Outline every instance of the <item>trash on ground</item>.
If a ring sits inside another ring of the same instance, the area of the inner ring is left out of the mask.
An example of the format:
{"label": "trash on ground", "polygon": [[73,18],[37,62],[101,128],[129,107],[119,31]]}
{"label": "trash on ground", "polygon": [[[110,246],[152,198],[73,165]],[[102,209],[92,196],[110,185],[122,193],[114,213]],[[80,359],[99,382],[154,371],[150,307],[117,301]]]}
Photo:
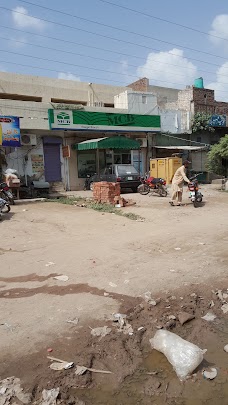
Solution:
{"label": "trash on ground", "polygon": [[109,282],[109,286],[115,288],[118,286],[114,283],[110,282]]}
{"label": "trash on ground", "polygon": [[166,322],[165,327],[167,329],[171,329],[175,327],[176,325],[176,321],[172,319],[170,319],[170,320]]}
{"label": "trash on ground", "polygon": [[153,299],[151,295],[152,293],[150,291],[146,291],[148,292],[144,293],[144,298],[146,302],[150,305],[155,306],[160,302],[160,299],[154,300],[156,299]]}
{"label": "trash on ground", "polygon": [[218,375],[216,368],[210,368],[210,371],[208,371],[204,370],[203,373],[204,378],[212,380],[217,377],[217,373]]}
{"label": "trash on ground", "polygon": [[224,351],[228,353],[228,344],[224,346]]}
{"label": "trash on ground", "polygon": [[180,251],[182,249],[180,247],[176,247],[175,249],[176,251]]}
{"label": "trash on ground", "polygon": [[75,365],[74,364],[73,362],[69,362],[52,357],[48,356],[46,357],[54,362],[50,365],[50,368],[57,371],[65,369],[66,370],[71,368]]}
{"label": "trash on ground", "polygon": [[228,294],[227,293],[223,293],[223,298],[226,300],[228,298]]}
{"label": "trash on ground", "polygon": [[126,315],[118,313],[114,314],[113,313],[114,320],[113,318],[114,322],[118,322],[121,329],[122,328],[123,328],[126,322]]}
{"label": "trash on ground", "polygon": [[127,325],[124,325],[123,329],[118,330],[121,331],[123,331],[124,334],[133,335],[134,331],[133,333],[133,329],[132,326],[128,323],[125,324]]}
{"label": "trash on ground", "polygon": [[131,281],[127,279],[125,281],[124,279],[124,284],[127,284]]}
{"label": "trash on ground", "polygon": [[53,349],[52,348],[48,348],[47,351],[49,353],[53,352]]}
{"label": "trash on ground", "polygon": [[106,297],[110,295],[108,294],[110,293],[104,292],[104,296],[106,296]]}
{"label": "trash on ground", "polygon": [[222,290],[218,290],[216,291],[212,291],[216,296],[217,294],[217,297],[223,302],[221,303],[226,303],[226,302],[223,296]]}
{"label": "trash on ground", "polygon": [[27,393],[24,393],[20,383],[20,378],[10,377],[0,381],[0,404],[3,405],[7,405],[19,403],[14,400],[19,400],[21,404],[31,404],[31,395]]}
{"label": "trash on ground", "polygon": [[59,275],[61,276],[56,276],[53,278],[60,281],[64,281],[65,282],[69,280],[69,277],[65,275]]}
{"label": "trash on ground", "polygon": [[180,312],[178,315],[178,319],[181,325],[183,326],[185,323],[190,321],[191,320],[195,319],[195,316],[186,312],[182,311],[184,312]]}
{"label": "trash on ground", "polygon": [[72,319],[69,319],[65,322],[70,323],[76,325],[78,324],[79,320],[79,318],[73,318],[75,319],[70,320]]}
{"label": "trash on ground", "polygon": [[214,321],[214,318],[215,320],[217,316],[211,312],[208,312],[205,316],[201,317],[203,319],[210,322],[210,321]]}
{"label": "trash on ground", "polygon": [[56,264],[53,262],[48,262],[48,263],[44,265],[47,267],[54,265]]}
{"label": "trash on ground", "polygon": [[196,369],[203,360],[203,354],[206,352],[202,350],[197,346],[183,339],[177,335],[171,332],[164,330],[158,330],[155,334],[154,338],[150,339],[151,347],[161,352],[166,356],[168,360],[172,365],[176,373],[180,380],[184,380],[188,376]]}
{"label": "trash on ground", "polygon": [[53,388],[55,389],[48,390],[44,389],[42,392],[42,396],[41,400],[40,405],[56,405],[57,403],[57,401],[56,401],[59,395],[60,390],[58,389],[60,388]]}
{"label": "trash on ground", "polygon": [[4,326],[11,332],[13,332],[14,328],[13,329],[12,325],[9,324],[5,322],[6,323],[1,323],[0,326]]}
{"label": "trash on ground", "polygon": [[105,370],[101,370],[90,368],[88,368],[84,366],[78,366],[77,364],[75,372],[76,375],[83,375],[84,373],[88,371],[96,373],[111,374],[112,374],[112,372]]}
{"label": "trash on ground", "polygon": [[227,313],[228,311],[228,304],[227,303],[223,305],[222,304],[221,310],[224,312],[222,313]]}
{"label": "trash on ground", "polygon": [[195,293],[193,293],[189,296],[196,298],[197,298],[197,294]]}
{"label": "trash on ground", "polygon": [[142,327],[140,327],[136,330],[140,331],[144,329],[143,325]]}
{"label": "trash on ground", "polygon": [[215,306],[214,301],[212,299],[209,303],[209,308],[211,308]]}
{"label": "trash on ground", "polygon": [[91,334],[92,336],[101,337],[101,338],[106,336],[107,335],[111,333],[111,328],[107,327],[109,326],[104,326],[102,327],[98,327],[91,330]]}

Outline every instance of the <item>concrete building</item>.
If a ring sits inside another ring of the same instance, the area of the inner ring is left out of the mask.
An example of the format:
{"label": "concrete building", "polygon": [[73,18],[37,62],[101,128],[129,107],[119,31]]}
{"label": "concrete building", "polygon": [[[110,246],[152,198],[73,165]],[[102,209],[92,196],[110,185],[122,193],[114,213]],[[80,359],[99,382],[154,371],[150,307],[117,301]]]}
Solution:
{"label": "concrete building", "polygon": [[[71,81],[6,73],[0,73],[0,116],[20,117],[21,143],[21,148],[3,148],[6,156],[7,166],[17,170],[26,185],[34,180],[47,181],[52,184],[53,191],[62,188],[70,190],[76,190],[82,188],[86,174],[86,166],[90,174],[96,170],[94,153],[84,152],[78,152],[71,146],[88,139],[110,136],[117,134],[123,134],[136,139],[142,139],[142,149],[141,157],[134,151],[121,151],[114,158],[123,163],[130,162],[139,165],[141,171],[145,171],[147,163],[147,133],[153,131],[160,131],[160,118],[155,113],[148,115],[130,112],[123,108],[119,99],[118,108],[114,108],[114,97],[124,92],[130,88]],[[104,159],[109,159],[108,151]],[[53,123],[49,117],[53,117]]]}

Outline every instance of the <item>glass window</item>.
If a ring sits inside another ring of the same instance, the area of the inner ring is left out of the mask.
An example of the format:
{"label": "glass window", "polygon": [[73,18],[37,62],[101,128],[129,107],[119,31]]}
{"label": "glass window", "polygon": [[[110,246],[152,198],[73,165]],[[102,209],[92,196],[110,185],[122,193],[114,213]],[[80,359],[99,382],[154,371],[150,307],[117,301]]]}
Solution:
{"label": "glass window", "polygon": [[142,102],[143,104],[147,104],[147,96],[146,95],[142,95]]}
{"label": "glass window", "polygon": [[78,157],[78,177],[81,178],[86,178],[87,175],[94,175],[92,174],[96,173],[96,152],[94,151],[78,151],[77,155]]}
{"label": "glass window", "polygon": [[135,166],[129,165],[118,165],[117,169],[118,171],[118,173],[121,177],[121,175],[130,174],[138,174],[137,170],[133,167]]}

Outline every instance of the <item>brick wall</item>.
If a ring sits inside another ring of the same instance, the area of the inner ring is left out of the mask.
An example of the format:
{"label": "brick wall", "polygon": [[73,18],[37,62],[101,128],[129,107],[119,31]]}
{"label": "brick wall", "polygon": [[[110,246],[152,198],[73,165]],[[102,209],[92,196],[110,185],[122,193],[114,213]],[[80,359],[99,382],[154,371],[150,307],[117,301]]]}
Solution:
{"label": "brick wall", "polygon": [[120,183],[99,182],[98,182],[94,182],[93,196],[94,200],[99,203],[107,203],[112,204],[114,205],[116,201],[116,197],[120,198]]}
{"label": "brick wall", "polygon": [[228,103],[224,102],[219,102],[215,101],[215,105],[214,110],[215,108],[215,114],[222,115],[228,115]]}
{"label": "brick wall", "polygon": [[178,109],[183,110],[191,111],[191,102],[193,99],[193,89],[192,87],[184,90],[179,91],[178,96]]}
{"label": "brick wall", "polygon": [[147,92],[149,87],[149,79],[147,78],[142,78],[138,80],[137,81],[132,83],[127,86],[128,88],[129,86],[132,90],[137,91]]}

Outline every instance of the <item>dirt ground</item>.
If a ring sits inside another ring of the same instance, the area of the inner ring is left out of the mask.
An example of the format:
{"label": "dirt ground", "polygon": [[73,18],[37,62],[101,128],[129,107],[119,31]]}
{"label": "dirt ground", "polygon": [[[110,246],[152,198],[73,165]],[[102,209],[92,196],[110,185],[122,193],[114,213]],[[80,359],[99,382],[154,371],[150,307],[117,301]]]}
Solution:
{"label": "dirt ground", "polygon": [[[12,213],[5,216],[0,224],[2,237],[0,251],[0,379],[14,376],[20,378],[23,387],[33,395],[29,403],[38,403],[43,389],[60,388],[57,404],[99,405],[174,404],[188,405],[209,404],[227,404],[228,390],[228,356],[222,348],[228,343],[228,317],[221,311],[222,302],[212,291],[222,290],[227,293],[228,283],[227,271],[228,259],[228,194],[214,190],[209,186],[203,186],[204,204],[196,210],[184,194],[184,207],[169,207],[168,198],[153,196],[128,195],[138,203],[124,210],[140,215],[145,221],[136,221],[110,214],[52,202],[23,204],[12,206]],[[180,382],[165,356],[151,349],[148,341],[160,327],[168,329],[202,348],[207,350],[204,361],[194,377],[184,383]],[[51,370],[48,355],[88,367],[112,371],[111,375],[88,372],[81,376],[75,376],[75,369],[60,371]],[[118,312],[128,315],[126,320],[133,327],[133,334],[124,334],[113,321],[113,314]],[[202,369],[211,365],[217,368],[218,375],[214,381],[203,380]],[[108,326],[112,331],[102,339],[91,336],[91,327]],[[195,319],[181,326],[177,315],[183,310],[194,315]],[[144,294],[149,291],[154,299],[161,298],[155,307],[146,303]],[[212,322],[208,322],[200,318],[212,309],[217,318]],[[53,278],[59,275],[68,275],[68,281],[60,281]],[[20,404],[24,402],[2,402],[0,389],[0,404]],[[74,195],[86,196],[90,194],[81,192]],[[215,306],[210,309],[211,299]],[[78,323],[67,322],[78,319]],[[177,320],[169,320],[170,315]],[[50,355],[48,348],[53,350]]]}

